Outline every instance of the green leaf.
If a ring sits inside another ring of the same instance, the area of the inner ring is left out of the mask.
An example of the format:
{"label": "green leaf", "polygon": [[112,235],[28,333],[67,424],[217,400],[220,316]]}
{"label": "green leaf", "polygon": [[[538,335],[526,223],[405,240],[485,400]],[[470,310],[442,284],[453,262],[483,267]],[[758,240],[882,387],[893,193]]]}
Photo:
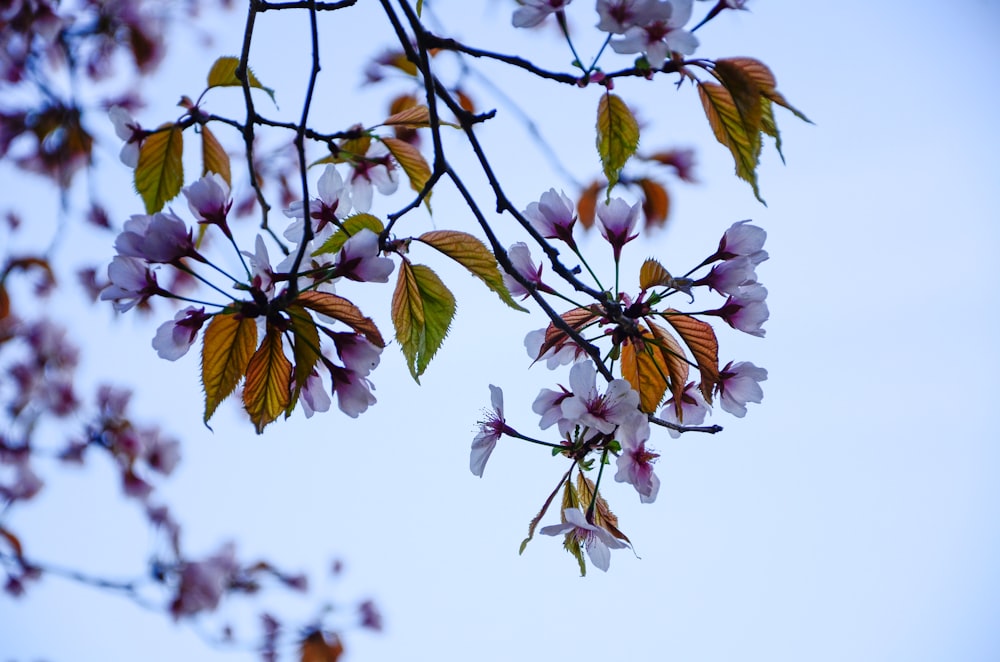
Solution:
{"label": "green leaf", "polygon": [[363,229],[369,229],[378,235],[385,229],[380,219],[373,215],[366,213],[359,213],[348,217],[344,220],[341,227],[318,248],[311,254],[314,256],[338,252],[347,240]]}
{"label": "green leaf", "polygon": [[597,147],[605,176],[608,180],[607,196],[619,180],[620,173],[628,159],[636,152],[639,141],[639,126],[628,107],[619,97],[608,92],[601,99],[598,106],[597,127]]}
{"label": "green leaf", "polygon": [[165,124],[144,140],[140,148],[138,163],[134,172],[134,182],[136,190],[144,201],[147,214],[152,214],[162,210],[166,202],[174,198],[180,191],[183,184],[183,132],[180,127],[170,124]]}
{"label": "green leaf", "polygon": [[736,164],[736,175],[750,184],[758,200],[764,203],[760,195],[756,173],[760,150],[760,126],[754,133],[749,134],[734,100],[729,91],[721,85],[709,82],[698,82],[698,88],[704,111],[717,140],[730,150]]}
{"label": "green leaf", "polygon": [[295,359],[295,368],[294,372],[296,391],[302,388],[319,359],[320,338],[316,325],[308,311],[302,306],[298,304],[291,304],[285,309],[289,316],[289,324],[293,339],[293,355]]}
{"label": "green leaf", "polygon": [[205,412],[203,421],[207,424],[221,402],[233,392],[246,371],[248,363],[255,350],[257,341],[257,325],[254,319],[235,314],[220,314],[213,317],[206,328],[203,336],[202,357],[202,382],[205,393]]}
{"label": "green leaf", "polygon": [[422,12],[423,0],[418,0],[416,6],[416,12],[418,17],[420,17]]}
{"label": "green leaf", "polygon": [[[407,142],[394,138],[380,138],[395,159],[403,169],[409,179],[411,188],[420,193],[431,177],[432,171],[427,162],[417,148]],[[423,199],[429,210],[430,190]]]}
{"label": "green leaf", "polygon": [[463,266],[473,275],[479,278],[509,306],[517,310],[528,312],[513,299],[504,283],[495,257],[481,241],[472,235],[456,231],[432,231],[423,234],[416,239],[443,253]]}
{"label": "green leaf", "polygon": [[[224,56],[217,59],[210,70],[207,80],[209,90],[214,87],[235,86],[242,87],[242,82],[236,77],[236,71],[239,65],[239,58],[231,56]],[[275,91],[271,88],[263,86],[251,70],[248,66],[247,73],[249,87],[262,90],[275,102]]]}
{"label": "green leaf", "polygon": [[285,411],[289,403],[292,365],[284,353],[282,334],[278,328],[269,324],[263,341],[248,363],[246,370],[246,380],[243,393],[244,405],[255,427],[257,433],[261,434],[265,426],[275,420],[279,414]]}
{"label": "green leaf", "polygon": [[419,384],[419,378],[424,372],[431,359],[440,347],[447,334],[456,309],[454,297],[432,270],[424,265],[413,265],[405,258],[400,269],[392,301],[392,315],[397,340],[400,344],[412,376]]}
{"label": "green leaf", "polygon": [[202,145],[203,176],[211,172],[220,175],[231,188],[231,166],[230,159],[228,154],[207,126],[202,125],[201,129]]}

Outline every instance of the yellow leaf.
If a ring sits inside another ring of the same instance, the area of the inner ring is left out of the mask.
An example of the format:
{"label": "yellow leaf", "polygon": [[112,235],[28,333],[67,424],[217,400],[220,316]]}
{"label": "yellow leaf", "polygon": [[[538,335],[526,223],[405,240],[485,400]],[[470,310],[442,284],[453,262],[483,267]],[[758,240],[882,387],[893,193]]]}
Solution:
{"label": "yellow leaf", "polygon": [[278,328],[269,324],[263,341],[248,363],[243,394],[244,405],[258,434],[262,433],[265,426],[276,419],[289,406],[292,365],[284,353],[282,334]]}
{"label": "yellow leaf", "polygon": [[231,188],[231,168],[230,159],[228,154],[207,126],[201,126],[202,146],[203,176],[211,172],[220,175]]}
{"label": "yellow leaf", "polygon": [[647,290],[653,287],[662,286],[668,286],[671,281],[671,275],[656,259],[648,258],[644,262],[640,269],[639,279],[641,290]]}
{"label": "yellow leaf", "polygon": [[619,179],[622,168],[637,149],[639,141],[639,126],[627,105],[619,97],[609,92],[602,96],[598,106],[597,129],[597,147],[605,176],[608,180],[608,195]]}
{"label": "yellow leaf", "polygon": [[183,184],[183,131],[179,126],[164,123],[158,130],[147,137],[140,147],[138,163],[134,172],[134,183],[145,204],[147,215],[162,210],[166,202],[174,198],[180,191]]}
{"label": "yellow leaf", "polygon": [[[236,75],[236,71],[239,65],[239,58],[231,56],[224,56],[217,59],[210,70],[207,80],[209,88],[224,86],[242,86],[242,83]],[[273,89],[263,86],[248,66],[247,75],[249,87],[259,89],[267,93],[273,103],[275,100],[275,93]]]}
{"label": "yellow leaf", "polygon": [[430,116],[428,107],[424,105],[415,105],[395,113],[383,121],[381,125],[388,126],[404,126],[414,128],[425,127],[429,126]]}
{"label": "yellow leaf", "polygon": [[205,407],[204,422],[207,424],[221,402],[232,393],[243,376],[257,343],[257,327],[254,319],[243,317],[237,314],[220,314],[213,317],[206,328],[203,338],[202,357],[202,381],[205,393]]}
{"label": "yellow leaf", "polygon": [[729,91],[721,85],[709,82],[698,82],[698,88],[703,107],[715,136],[720,143],[728,148],[733,155],[736,167],[736,174],[751,185],[755,195],[762,203],[757,182],[756,172],[760,151],[760,126],[754,133],[749,134],[734,100]]}
{"label": "yellow leaf", "polygon": [[[405,172],[410,182],[411,188],[418,192],[422,191],[432,173],[429,165],[417,148],[404,141],[393,138],[381,138],[382,141]],[[429,205],[430,191],[424,199]]]}
{"label": "yellow leaf", "polygon": [[512,308],[526,312],[527,310],[515,302],[504,283],[495,257],[481,241],[472,235],[456,231],[431,231],[421,235],[417,240],[431,246],[456,261],[481,280],[500,297],[502,301]]}
{"label": "yellow leaf", "polygon": [[384,347],[385,343],[375,323],[369,318],[363,315],[359,308],[347,299],[331,293],[315,291],[304,291],[299,293],[295,302],[314,311],[331,317],[346,324],[359,333],[365,336],[368,341],[380,348]]}
{"label": "yellow leaf", "polygon": [[302,388],[319,359],[320,353],[320,338],[316,325],[308,311],[299,304],[291,304],[285,309],[289,316],[289,322],[293,337],[293,355],[295,359],[295,383],[297,390]]}

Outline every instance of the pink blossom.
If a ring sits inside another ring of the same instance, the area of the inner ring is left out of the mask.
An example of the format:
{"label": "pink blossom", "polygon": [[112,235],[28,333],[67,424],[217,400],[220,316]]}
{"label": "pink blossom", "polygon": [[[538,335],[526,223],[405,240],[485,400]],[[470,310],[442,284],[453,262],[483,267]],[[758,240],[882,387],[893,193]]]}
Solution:
{"label": "pink blossom", "polygon": [[218,225],[228,238],[233,238],[227,223],[227,215],[233,204],[230,194],[229,186],[221,175],[211,172],[181,190],[187,199],[190,211],[197,218],[199,223]]}
{"label": "pink blossom", "polygon": [[247,256],[250,260],[251,274],[251,285],[259,290],[267,296],[273,294],[275,284],[274,275],[266,245],[262,236],[258,234],[255,241],[255,250],[253,254],[243,250],[243,255]]}
{"label": "pink blossom", "polygon": [[322,378],[315,369],[307,378],[299,394],[300,400],[305,416],[309,418],[316,412],[324,412],[328,411],[331,405],[331,400],[324,387]]}
{"label": "pink blossom", "polygon": [[134,215],[123,225],[123,230],[116,239],[115,248],[120,256],[140,258],[152,263],[170,263],[184,257],[193,257],[202,259],[195,249],[191,231],[182,220],[170,213],[159,212],[151,216],[145,215]]}
{"label": "pink blossom", "polygon": [[542,389],[532,405],[532,410],[541,416],[539,427],[543,430],[558,422],[560,434],[564,436],[570,434],[575,426],[575,421],[564,418],[562,410],[562,404],[567,398],[572,397],[572,393],[560,385],[560,390]]}
{"label": "pink blossom", "polygon": [[[552,292],[551,288],[542,282],[541,275],[543,268],[540,264],[537,268],[532,259],[528,246],[522,242],[517,242],[508,249],[508,256],[513,267],[519,275],[537,289],[546,292]],[[512,296],[524,298],[530,296],[530,291],[508,272],[504,271],[502,275],[503,282]]]}
{"label": "pink blossom", "polygon": [[334,333],[332,336],[338,355],[346,368],[363,377],[367,377],[379,364],[382,348],[378,347],[369,341],[362,335],[355,333]]}
{"label": "pink blossom", "polygon": [[531,202],[523,213],[537,232],[546,238],[552,238],[561,240],[575,250],[576,246],[572,233],[577,217],[574,213],[574,206],[571,200],[562,192],[558,192],[553,188],[541,195],[539,202]]}
{"label": "pink blossom", "polygon": [[610,41],[610,45],[616,52],[625,54],[643,52],[652,69],[661,69],[671,52],[688,55],[694,53],[699,43],[697,39],[691,32],[681,29],[690,19],[693,7],[692,0],[661,0],[649,2],[643,9],[641,23],[627,30],[622,39]]}
{"label": "pink blossom", "polygon": [[563,524],[546,526],[539,530],[541,534],[554,536],[567,534],[579,544],[583,544],[590,559],[594,566],[606,572],[610,564],[610,549],[620,549],[626,547],[624,543],[613,536],[606,530],[588,522],[583,512],[578,508],[567,508],[563,510]]}
{"label": "pink blossom", "polygon": [[354,207],[358,213],[366,213],[370,210],[373,196],[373,185],[382,195],[390,195],[398,189],[398,175],[396,167],[391,158],[387,149],[382,143],[373,141],[365,156],[357,160],[352,166],[352,172],[349,178],[349,183]]}
{"label": "pink blossom", "polygon": [[616,438],[622,448],[621,453],[617,459],[618,470],[615,476],[616,482],[628,482],[639,492],[641,503],[652,503],[656,498],[660,484],[658,477],[654,474],[652,464],[660,455],[647,449],[646,442],[650,435],[650,427],[646,415],[636,411],[619,428]]}
{"label": "pink blossom", "polygon": [[596,27],[600,30],[614,34],[625,34],[628,29],[641,25],[650,5],[650,0],[598,0],[596,7],[600,20]]}
{"label": "pink blossom", "polygon": [[145,261],[135,257],[128,257],[116,256],[112,261],[108,268],[109,285],[101,291],[100,300],[112,300],[115,311],[126,312],[136,305],[145,302],[149,297],[162,292],[156,281],[155,275],[148,267]]}
{"label": "pink blossom", "polygon": [[768,259],[768,253],[762,249],[766,239],[766,231],[758,226],[750,225],[750,219],[734,223],[723,235],[716,253],[705,262],[707,263],[720,259],[727,260],[742,256],[747,256],[755,266]]}
{"label": "pink blossom", "polygon": [[185,616],[189,616],[205,611],[212,611],[216,609],[223,595],[235,580],[239,569],[235,559],[235,546],[229,542],[218,553],[201,562],[183,562],[177,594],[169,609],[176,619]]}
{"label": "pink blossom", "polygon": [[482,477],[485,466],[499,439],[507,428],[505,421],[503,407],[503,396],[502,389],[490,384],[492,411],[488,411],[484,419],[479,422],[479,431],[472,443],[470,458],[470,471],[477,476]]}
{"label": "pink blossom", "polygon": [[711,271],[704,277],[694,282],[694,286],[706,285],[715,291],[729,295],[738,294],[742,288],[757,282],[754,264],[748,256],[739,256],[726,260],[712,267]]}
{"label": "pink blossom", "polygon": [[522,5],[514,11],[512,18],[512,26],[520,28],[532,27],[541,23],[550,14],[560,11],[573,0],[524,0]]}
{"label": "pink blossom", "polygon": [[167,360],[174,361],[186,354],[194,342],[200,329],[209,316],[205,314],[205,307],[197,308],[190,306],[178,312],[173,320],[166,322],[159,327],[151,344],[160,357]]}
{"label": "pink blossom", "polygon": [[109,117],[115,129],[116,135],[125,142],[120,152],[120,159],[123,164],[133,169],[138,165],[140,146],[146,134],[141,127],[123,107],[113,105],[109,110]]}
{"label": "pink blossom", "polygon": [[747,412],[747,402],[761,403],[763,396],[759,382],[767,380],[767,370],[756,366],[749,362],[729,362],[720,372],[720,379],[717,389],[721,399],[720,404],[723,410],[737,417],[744,417]]}
{"label": "pink blossom", "polygon": [[[309,208],[310,217],[314,222],[312,230],[315,237],[327,236],[336,227],[340,225],[340,220],[346,217],[351,210],[351,192],[346,186],[340,174],[332,164],[328,164],[318,182],[318,197],[310,201]],[[284,212],[286,216],[298,219],[285,230],[284,236],[291,241],[301,243],[304,233],[304,204],[300,201],[296,201]]]}
{"label": "pink blossom", "polygon": [[762,327],[763,323],[769,318],[769,311],[765,301],[767,293],[767,289],[756,283],[747,286],[741,287],[737,293],[730,296],[722,307],[716,310],[707,312],[704,314],[719,316],[733,328],[758,337],[764,337],[765,331]]}
{"label": "pink blossom", "polygon": [[574,343],[568,342],[560,346],[549,347],[543,354],[541,350],[545,341],[546,329],[538,329],[527,334],[524,341],[525,348],[529,356],[534,361],[546,360],[546,368],[551,370],[563,365],[570,364],[586,353]]}
{"label": "pink blossom", "polygon": [[336,277],[343,277],[360,282],[377,282],[386,283],[394,268],[394,263],[391,259],[379,256],[379,237],[372,230],[365,228],[348,238],[339,252],[333,272]]}
{"label": "pink blossom", "polygon": [[608,202],[597,205],[596,213],[600,222],[602,235],[612,246],[616,263],[619,261],[621,252],[623,246],[637,237],[639,233],[634,233],[635,228],[641,206],[640,202],[630,206],[620,198],[613,198]]}
{"label": "pink blossom", "polygon": [[[300,264],[297,283],[300,290],[310,289],[333,294],[336,293],[336,278],[334,274],[334,265],[335,255],[328,253],[314,254],[321,244],[320,239],[309,241],[304,253],[304,258]],[[275,267],[275,273],[288,273],[292,267],[299,251],[293,250],[279,263]]]}
{"label": "pink blossom", "polygon": [[[696,426],[703,424],[706,415],[711,411],[711,407],[705,400],[699,388],[695,386],[693,381],[686,385],[681,397],[681,419],[677,416],[674,396],[668,399],[659,416],[666,421],[679,425]],[[672,438],[679,438],[682,432],[668,427],[668,432]]]}
{"label": "pink blossom", "polygon": [[625,379],[616,379],[610,382],[604,394],[599,394],[596,387],[597,372],[593,362],[589,360],[574,365],[570,372],[570,384],[573,395],[562,402],[562,416],[578,425],[591,428],[605,434],[610,434],[632,413],[636,411],[639,404],[639,395]]}
{"label": "pink blossom", "polygon": [[331,371],[333,390],[337,396],[339,409],[350,417],[355,418],[377,402],[371,391],[373,387],[371,382],[365,377],[349,369],[332,366]]}
{"label": "pink blossom", "polygon": [[162,438],[158,429],[150,428],[143,431],[144,440],[143,457],[151,469],[163,475],[170,475],[181,459],[179,441]]}

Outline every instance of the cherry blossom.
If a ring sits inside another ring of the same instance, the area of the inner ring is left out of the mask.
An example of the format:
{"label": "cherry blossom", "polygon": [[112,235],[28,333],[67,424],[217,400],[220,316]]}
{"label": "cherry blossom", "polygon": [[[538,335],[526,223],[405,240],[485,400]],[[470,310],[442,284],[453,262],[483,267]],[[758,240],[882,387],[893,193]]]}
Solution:
{"label": "cherry blossom", "polygon": [[759,382],[767,380],[767,370],[756,366],[749,362],[729,362],[720,372],[720,379],[717,388],[720,398],[720,405],[724,411],[738,417],[744,417],[747,412],[747,402],[761,403],[763,396]]}
{"label": "cherry blossom", "polygon": [[767,289],[757,283],[739,288],[737,293],[730,296],[722,307],[713,311],[708,311],[704,314],[719,316],[733,328],[758,337],[764,337],[765,331],[762,327],[763,323],[769,318],[769,311],[765,301],[767,294]]}
{"label": "cherry blossom", "polygon": [[[699,390],[692,381],[686,385],[681,397],[681,412],[682,418],[678,419],[675,406],[675,397],[668,399],[660,414],[660,418],[677,425],[694,426],[702,425],[711,408]],[[679,438],[682,432],[668,427],[668,432],[672,438]]]}
{"label": "cherry blossom", "polygon": [[198,308],[190,306],[178,312],[173,320],[166,322],[159,327],[152,342],[152,346],[160,357],[167,360],[174,361],[185,355],[193,344],[199,330],[209,317],[205,312],[204,307]]}
{"label": "cherry blossom", "polygon": [[[309,202],[309,214],[314,223],[312,229],[314,237],[323,238],[328,237],[339,224],[341,219],[345,218],[351,210],[351,192],[345,184],[340,174],[332,164],[328,164],[317,182],[318,196]],[[285,238],[291,241],[301,243],[304,233],[304,206],[301,200],[293,203],[284,212],[287,217],[296,219],[283,233]]]}
{"label": "cherry blossom", "polygon": [[693,7],[692,0],[661,0],[648,2],[642,9],[641,23],[627,30],[622,39],[610,41],[610,45],[618,53],[644,53],[651,67],[655,69],[661,69],[671,52],[688,55],[694,53],[699,43],[696,37],[690,32],[681,29],[690,19]]}
{"label": "cherry blossom", "polygon": [[373,194],[373,185],[382,195],[390,195],[398,189],[398,174],[387,148],[381,142],[373,142],[365,155],[352,165],[352,172],[349,178],[349,184],[354,207],[357,212],[366,213],[370,211]]}
{"label": "cherry blossom", "polygon": [[560,390],[542,389],[532,405],[532,410],[541,416],[539,427],[543,430],[558,422],[560,435],[566,436],[573,432],[575,422],[563,416],[562,404],[567,398],[572,397],[572,393],[560,385]]}
{"label": "cherry blossom", "polygon": [[485,418],[479,424],[479,431],[472,443],[470,458],[470,471],[477,476],[482,477],[485,466],[499,439],[507,428],[504,416],[503,393],[499,387],[490,384],[492,411],[488,411]]}
{"label": "cherry blossom", "polygon": [[300,400],[305,416],[309,418],[316,412],[324,412],[328,411],[331,405],[331,400],[324,387],[322,378],[315,369],[307,378],[299,394]]}
{"label": "cherry blossom", "polygon": [[230,194],[229,186],[221,175],[211,172],[181,190],[188,202],[189,208],[193,215],[197,218],[199,223],[217,225],[231,239],[232,235],[227,222],[227,216],[233,204]]}
{"label": "cherry blossom", "polygon": [[606,530],[588,522],[583,512],[578,508],[565,508],[562,515],[565,521],[561,524],[547,526],[540,529],[540,534],[554,536],[568,534],[573,540],[583,544],[590,559],[594,566],[606,572],[610,565],[610,549],[617,549],[626,548],[625,544],[613,536]]}
{"label": "cherry blossom", "polygon": [[650,5],[650,0],[598,0],[596,7],[600,20],[596,27],[600,30],[614,34],[624,34],[631,28],[640,25],[644,22],[644,17]]}
{"label": "cherry blossom", "polygon": [[125,142],[118,156],[123,164],[134,169],[138,164],[140,147],[146,133],[132,117],[127,110],[119,106],[112,106],[109,110],[109,117],[115,129],[116,135]]}
{"label": "cherry blossom", "polygon": [[195,249],[191,231],[183,221],[171,213],[158,212],[152,215],[134,215],[123,225],[123,229],[114,242],[119,256],[140,258],[151,263],[170,263],[184,257],[190,257],[204,261]]}
{"label": "cherry blossom", "polygon": [[[318,239],[309,242],[304,252],[304,258],[299,266],[299,275],[297,282],[299,290],[314,290],[333,294],[336,293],[336,278],[334,274],[334,269],[336,256],[329,253],[315,254],[322,242]],[[293,250],[279,263],[275,267],[276,273],[288,273],[294,264],[298,254],[298,250]]]}
{"label": "cherry blossom", "polygon": [[379,365],[382,349],[373,344],[362,335],[354,333],[342,333],[331,334],[333,339],[337,352],[345,367],[359,375],[366,377]]}
{"label": "cherry blossom", "polygon": [[390,258],[379,257],[379,237],[372,230],[365,228],[348,238],[339,252],[334,269],[334,274],[338,277],[343,277],[360,282],[377,282],[386,283],[394,268],[394,263]]}
{"label": "cherry blossom", "polygon": [[634,232],[641,206],[641,202],[630,206],[620,198],[614,198],[607,202],[597,205],[596,213],[601,225],[601,234],[612,246],[616,263],[619,261],[623,246],[637,237],[638,233]]}
{"label": "cherry blossom", "polygon": [[333,385],[333,390],[337,396],[339,410],[355,419],[378,401],[370,391],[373,387],[370,381],[365,377],[350,369],[332,366],[330,371]]}
{"label": "cherry blossom", "polygon": [[694,282],[693,286],[705,285],[718,292],[730,295],[738,294],[748,286],[756,283],[757,279],[754,262],[747,256],[739,256],[726,260],[714,266],[706,276]]}
{"label": "cherry blossom", "polygon": [[758,226],[750,225],[750,219],[734,223],[724,234],[716,253],[706,260],[706,264],[720,259],[727,260],[742,256],[747,256],[755,266],[768,259],[768,253],[762,249],[766,239],[766,231]]}
{"label": "cherry blossom", "polygon": [[180,581],[177,594],[171,605],[170,609],[175,619],[196,614],[203,611],[211,611],[217,608],[221,598],[235,578],[239,570],[235,557],[235,546],[228,542],[219,552],[203,561],[184,563],[180,576]]}
{"label": "cherry blossom", "polygon": [[549,15],[561,10],[573,1],[571,0],[524,0],[523,4],[514,11],[512,18],[512,26],[520,28],[532,27],[539,24]]}
{"label": "cherry blossom", "polygon": [[[529,247],[523,242],[517,242],[508,249],[508,256],[512,265],[518,274],[530,283],[537,289],[544,292],[553,292],[552,288],[542,282],[541,275],[543,268],[540,264],[537,268],[532,259]],[[522,300],[530,295],[530,291],[508,272],[504,271],[502,275],[503,282],[512,296],[516,297],[520,296]]]}
{"label": "cherry blossom", "polygon": [[126,312],[136,305],[145,302],[151,296],[164,293],[158,285],[154,274],[149,268],[145,261],[135,257],[115,256],[108,268],[108,276],[110,283],[101,293],[100,300],[111,300],[116,311],[121,312]]}
{"label": "cherry blossom", "polygon": [[632,413],[636,411],[639,404],[639,395],[625,379],[616,379],[610,382],[604,394],[599,394],[596,387],[597,372],[593,362],[589,360],[574,365],[570,372],[570,385],[573,395],[565,399],[561,405],[563,417],[579,425],[591,428],[605,434],[610,434]]}
{"label": "cherry blossom", "polygon": [[616,462],[618,470],[615,476],[615,481],[631,483],[639,494],[642,503],[651,503],[655,501],[660,484],[659,478],[654,474],[652,464],[660,455],[647,449],[646,444],[650,435],[649,419],[642,412],[634,412],[619,428],[616,438],[623,448]]}
{"label": "cherry blossom", "polygon": [[576,251],[576,245],[572,234],[577,217],[574,213],[574,206],[571,200],[562,192],[558,192],[553,188],[541,195],[539,202],[531,202],[523,213],[537,232],[546,238],[560,239]]}
{"label": "cherry blossom", "polygon": [[251,277],[251,282],[252,286],[258,289],[266,296],[273,294],[275,282],[274,277],[274,272],[271,266],[269,257],[266,245],[262,236],[258,234],[255,241],[255,251],[251,253],[247,251],[243,251],[243,255],[249,258],[252,272]]}
{"label": "cherry blossom", "polygon": [[545,360],[547,369],[552,370],[562,365],[567,365],[573,362],[585,354],[579,346],[571,342],[549,348],[543,353],[540,353],[545,341],[546,329],[542,328],[529,332],[524,339],[524,344],[528,355],[535,361]]}

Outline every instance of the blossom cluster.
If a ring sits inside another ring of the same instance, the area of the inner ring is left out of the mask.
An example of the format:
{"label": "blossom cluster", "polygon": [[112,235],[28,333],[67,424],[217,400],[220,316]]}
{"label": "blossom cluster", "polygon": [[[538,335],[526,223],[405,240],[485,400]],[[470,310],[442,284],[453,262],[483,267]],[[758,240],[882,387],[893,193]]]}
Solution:
{"label": "blossom cluster", "polygon": [[[673,438],[690,431],[717,431],[700,427],[711,410],[713,395],[724,412],[739,417],[746,416],[748,403],[762,402],[761,382],[767,379],[767,371],[747,361],[732,361],[719,368],[715,333],[704,318],[719,318],[735,329],[761,338],[768,315],[765,287],[758,281],[756,268],[767,259],[765,230],[746,221],[735,223],[724,233],[715,251],[682,277],[674,277],[654,259],[646,260],[639,293],[609,292],[586,261],[573,234],[578,219],[572,203],[564,193],[551,189],[524,209],[522,216],[540,236],[564,244],[583,267],[596,281],[599,304],[578,305],[562,317],[577,333],[576,338],[554,325],[529,333],[524,343],[532,362],[544,361],[550,370],[570,363],[569,384],[541,390],[532,406],[541,430],[555,429],[558,435],[552,442],[521,433],[508,423],[501,388],[490,385],[492,406],[480,423],[471,448],[470,470],[481,477],[490,456],[504,435],[552,448],[553,454],[569,458],[581,476],[599,465],[598,479],[590,499],[574,506],[572,494],[565,499],[560,524],[542,527],[541,534],[566,536],[568,550],[585,551],[596,568],[608,570],[611,549],[626,547],[628,540],[613,524],[602,523],[600,485],[604,465],[615,459],[615,481],[632,485],[643,504],[655,501],[661,485],[653,467],[660,455],[649,446],[652,422],[664,427]],[[623,248],[637,237],[636,227],[641,208],[618,197],[599,204],[596,213],[602,239],[610,246],[617,285]],[[557,292],[556,282],[543,280],[543,269],[532,261],[528,245],[518,242],[508,249],[512,270],[504,278],[512,294],[523,296],[555,296],[569,302],[573,297]],[[681,294],[693,302],[709,293],[726,297],[722,306],[690,312],[680,311],[666,303]],[[680,343],[664,326],[690,345],[702,382],[686,381],[688,360]],[[591,329],[601,331],[589,340],[582,333]],[[612,345],[595,355],[596,343]],[[602,390],[597,384],[600,373],[608,383]]]}

